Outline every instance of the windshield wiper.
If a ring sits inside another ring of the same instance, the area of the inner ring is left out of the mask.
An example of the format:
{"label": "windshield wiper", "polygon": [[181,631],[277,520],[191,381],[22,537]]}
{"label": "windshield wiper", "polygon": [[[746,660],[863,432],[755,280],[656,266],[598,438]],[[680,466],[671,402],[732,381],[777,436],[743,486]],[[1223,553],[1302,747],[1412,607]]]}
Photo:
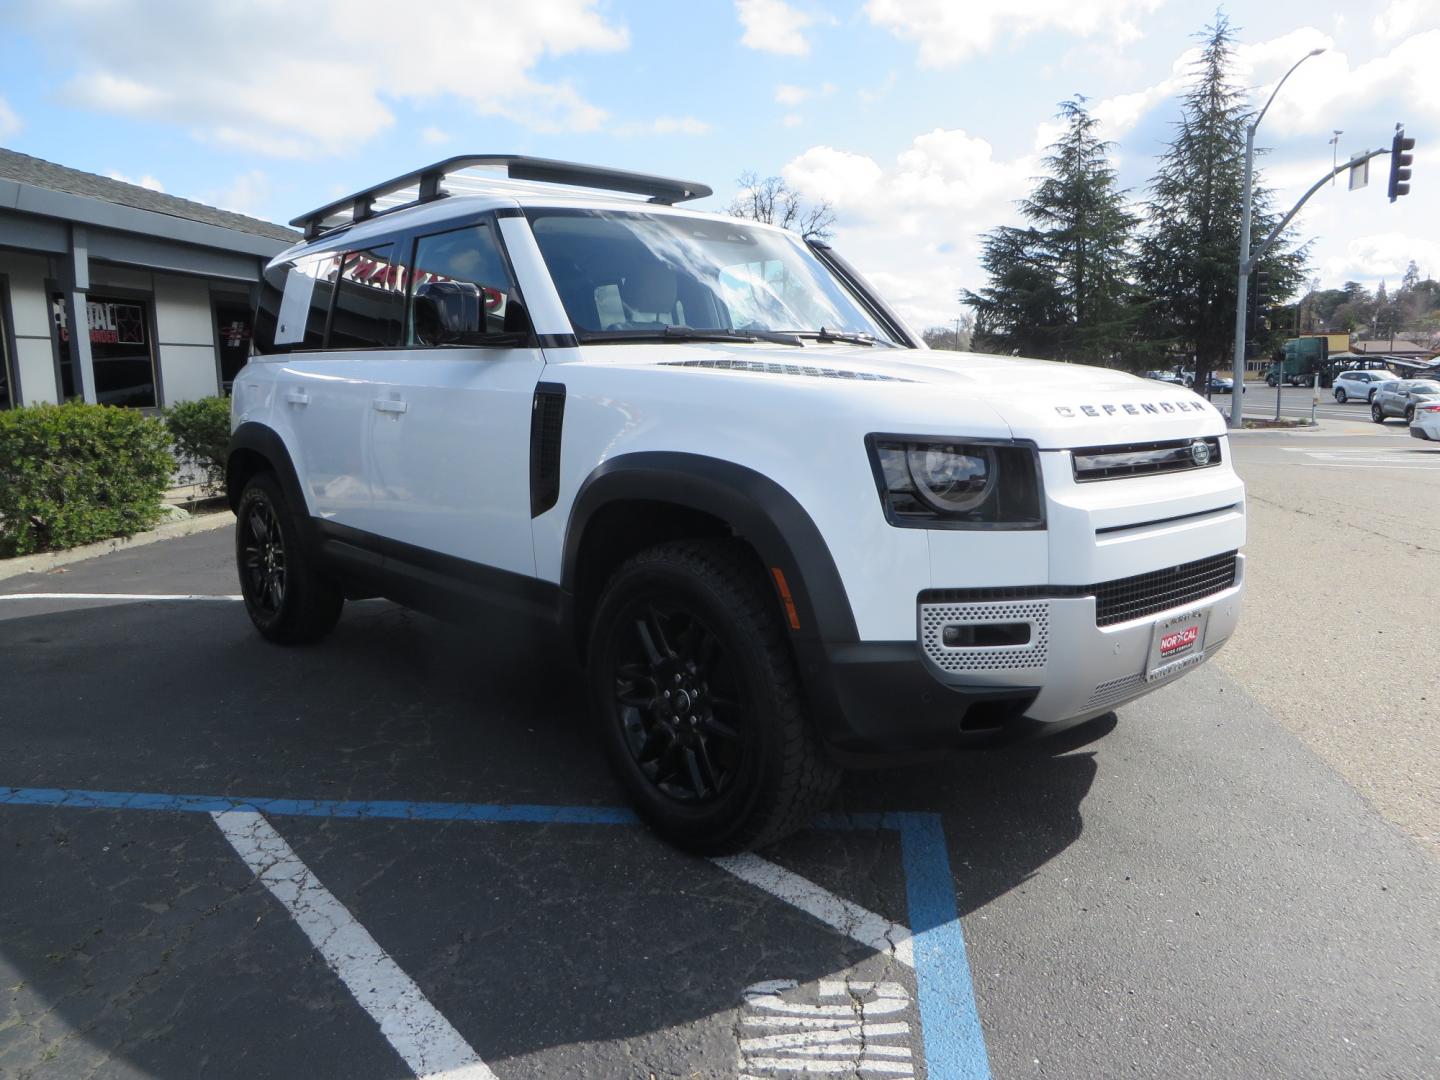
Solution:
{"label": "windshield wiper", "polygon": [[870,334],[854,332],[836,332],[822,327],[817,331],[798,331],[792,332],[797,336],[803,338],[811,338],[820,343],[841,343],[871,346],[877,345],[881,341]]}
{"label": "windshield wiper", "polygon": [[729,343],[762,341],[800,347],[802,343],[798,334],[759,330],[739,330],[720,328],[699,328],[680,326],[667,326],[657,330],[588,331],[577,334],[579,340],[589,342],[653,341],[657,340],[704,341]]}

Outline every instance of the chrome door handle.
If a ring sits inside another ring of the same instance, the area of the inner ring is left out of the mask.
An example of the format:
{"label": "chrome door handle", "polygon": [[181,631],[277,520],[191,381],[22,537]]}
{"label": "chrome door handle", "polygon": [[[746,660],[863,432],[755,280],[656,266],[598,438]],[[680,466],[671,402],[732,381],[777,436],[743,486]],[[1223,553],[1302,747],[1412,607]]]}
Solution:
{"label": "chrome door handle", "polygon": [[390,399],[373,399],[373,406],[377,411],[400,414],[408,411],[408,403],[402,400]]}
{"label": "chrome door handle", "polygon": [[302,406],[307,405],[310,401],[308,394],[302,391],[298,391],[292,390],[285,393],[285,400],[289,403]]}

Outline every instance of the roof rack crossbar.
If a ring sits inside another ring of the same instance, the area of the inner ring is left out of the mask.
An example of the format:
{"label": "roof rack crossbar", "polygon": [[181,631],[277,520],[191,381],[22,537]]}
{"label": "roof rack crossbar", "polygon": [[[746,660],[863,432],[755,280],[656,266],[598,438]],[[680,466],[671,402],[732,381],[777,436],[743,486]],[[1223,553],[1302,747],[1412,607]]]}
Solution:
{"label": "roof rack crossbar", "polygon": [[304,229],[306,239],[314,239],[323,231],[326,220],[346,210],[350,211],[352,224],[398,208],[376,211],[373,204],[380,198],[418,185],[418,196],[412,205],[433,201],[446,196],[440,184],[448,174],[478,166],[503,167],[511,180],[584,187],[648,196],[649,201],[666,205],[710,196],[712,188],[699,183],[576,163],[518,155],[491,154],[455,156],[432,164],[332,202],[293,219],[289,224]]}

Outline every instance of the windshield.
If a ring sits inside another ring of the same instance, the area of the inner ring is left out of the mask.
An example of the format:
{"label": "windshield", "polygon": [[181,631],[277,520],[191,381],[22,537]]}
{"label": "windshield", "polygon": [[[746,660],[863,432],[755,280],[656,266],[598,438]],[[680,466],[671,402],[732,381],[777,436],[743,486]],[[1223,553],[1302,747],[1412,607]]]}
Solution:
{"label": "windshield", "polygon": [[891,339],[804,245],[792,235],[732,221],[630,211],[531,208],[527,213],[537,242],[574,330],[582,340],[665,338],[670,328],[715,332],[716,336],[775,333],[863,334],[890,344]]}

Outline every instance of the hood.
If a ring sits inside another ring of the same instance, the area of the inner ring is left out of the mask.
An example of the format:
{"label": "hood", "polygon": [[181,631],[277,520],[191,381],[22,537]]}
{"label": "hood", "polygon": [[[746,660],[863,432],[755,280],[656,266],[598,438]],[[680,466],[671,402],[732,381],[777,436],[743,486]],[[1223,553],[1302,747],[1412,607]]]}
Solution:
{"label": "hood", "polygon": [[[981,406],[987,415],[997,414],[1011,427],[1012,437],[1031,440],[1046,449],[1147,442],[1225,433],[1225,417],[1199,394],[1180,386],[1165,385],[1124,372],[1086,365],[975,353],[835,345],[782,346],[678,343],[586,347],[586,362],[659,367],[714,374],[717,378],[787,379],[807,376],[834,389],[840,383],[848,393],[872,392],[877,409],[876,430],[906,431],[905,402],[914,401],[916,421],[934,416],[938,408],[956,418],[956,435],[964,435],[964,417]],[[885,394],[873,394],[875,384],[885,384]],[[903,392],[913,384],[915,398]]]}

